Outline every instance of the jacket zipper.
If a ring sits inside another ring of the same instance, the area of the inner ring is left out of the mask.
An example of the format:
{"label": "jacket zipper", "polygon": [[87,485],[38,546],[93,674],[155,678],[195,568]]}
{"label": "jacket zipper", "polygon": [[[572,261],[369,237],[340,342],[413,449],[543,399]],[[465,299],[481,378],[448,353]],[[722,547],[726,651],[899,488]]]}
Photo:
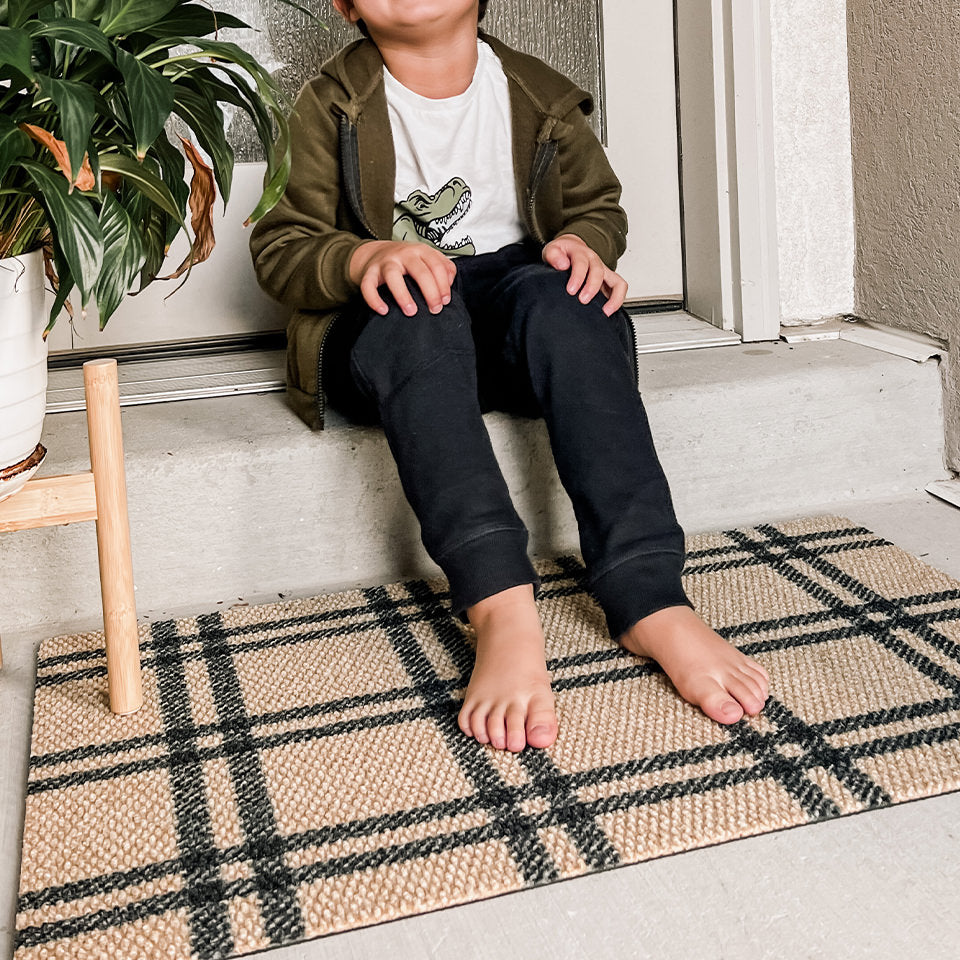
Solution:
{"label": "jacket zipper", "polygon": [[545,238],[536,221],[535,210],[536,194],[557,154],[558,146],[556,141],[550,140],[540,143],[532,166],[527,205],[528,224],[535,239],[543,246],[546,242]]}
{"label": "jacket zipper", "polygon": [[621,308],[627,321],[630,340],[632,347],[632,363],[634,374],[634,380],[638,390],[640,386],[639,379],[639,357],[638,352],[636,327],[633,319],[625,309]]}
{"label": "jacket zipper", "polygon": [[325,345],[331,330],[335,322],[340,318],[341,314],[337,313],[332,317],[323,334],[318,346],[317,369],[317,382],[316,409],[319,425],[318,429],[322,431],[325,427],[325,412],[326,402],[322,384],[322,373],[324,350]]}
{"label": "jacket zipper", "polygon": [[379,239],[367,220],[363,205],[361,184],[359,170],[359,151],[356,127],[346,115],[341,115],[339,125],[339,143],[341,170],[349,205],[354,214],[373,239]]}

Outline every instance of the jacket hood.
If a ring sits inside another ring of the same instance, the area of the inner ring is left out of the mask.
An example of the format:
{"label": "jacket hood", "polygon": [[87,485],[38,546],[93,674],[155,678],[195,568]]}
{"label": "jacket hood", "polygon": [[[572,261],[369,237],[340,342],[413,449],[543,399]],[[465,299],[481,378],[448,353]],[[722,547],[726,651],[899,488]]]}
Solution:
{"label": "jacket hood", "polygon": [[[546,120],[558,121],[578,105],[586,116],[593,112],[594,106],[593,96],[535,57],[517,51],[480,30],[479,38],[490,45],[501,61],[508,79],[517,85]],[[383,60],[377,47],[370,39],[363,38],[348,45],[322,66],[319,77],[334,81],[342,92],[342,98],[337,98],[339,106],[352,122],[356,122],[366,103],[383,83]]]}

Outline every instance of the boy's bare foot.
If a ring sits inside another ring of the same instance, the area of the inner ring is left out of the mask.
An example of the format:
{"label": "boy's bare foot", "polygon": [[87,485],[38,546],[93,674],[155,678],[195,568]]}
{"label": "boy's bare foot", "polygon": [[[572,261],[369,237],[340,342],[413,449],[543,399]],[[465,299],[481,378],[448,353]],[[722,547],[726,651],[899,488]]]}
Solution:
{"label": "boy's bare foot", "polygon": [[634,654],[655,659],[660,665],[684,699],[700,707],[709,717],[723,724],[730,724],[740,720],[745,712],[751,715],[759,714],[767,697],[769,682],[767,671],[758,663],[742,653],[717,634],[688,606],[671,606],[657,611],[641,619],[619,638],[620,644]]}
{"label": "boy's bare foot", "polygon": [[557,738],[557,720],[549,676],[545,662],[544,639],[531,584],[506,589],[466,609],[467,616],[477,633],[476,661],[458,718],[459,728],[482,743],[489,743],[498,749],[520,751],[528,744],[535,747],[549,747]]}

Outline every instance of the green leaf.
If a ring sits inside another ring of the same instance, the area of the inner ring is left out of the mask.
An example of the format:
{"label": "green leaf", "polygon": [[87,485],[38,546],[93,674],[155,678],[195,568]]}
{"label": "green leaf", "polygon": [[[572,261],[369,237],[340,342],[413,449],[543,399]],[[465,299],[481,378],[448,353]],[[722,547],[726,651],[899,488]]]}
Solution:
{"label": "green leaf", "polygon": [[23,165],[39,191],[37,196],[47,213],[55,246],[60,252],[81,293],[81,305],[86,305],[95,288],[102,260],[103,242],[99,224],[90,200],[77,191],[71,193],[65,178],[58,172],[31,160],[25,160]]}
{"label": "green leaf", "polygon": [[11,26],[18,27],[22,24],[30,17],[49,4],[51,0],[9,0],[8,6],[9,14],[9,22]]}
{"label": "green leaf", "polygon": [[4,176],[11,165],[18,157],[32,155],[33,150],[31,142],[27,136],[20,130],[18,126],[5,115],[0,115],[0,179]]}
{"label": "green leaf", "polygon": [[104,34],[93,24],[79,20],[65,18],[47,22],[31,21],[26,27],[32,37],[50,37],[83,48],[94,50],[110,62],[114,62],[114,47]]}
{"label": "green leaf", "polygon": [[108,36],[124,35],[147,28],[161,19],[182,2],[182,0],[106,0],[101,21],[101,29]]}
{"label": "green leaf", "polygon": [[[174,197],[179,209],[186,211],[190,192],[190,188],[185,179],[186,160],[181,152],[168,139],[166,135],[157,138],[151,149],[151,154],[159,161],[162,178]],[[177,221],[168,216],[165,220],[166,224],[163,246],[169,245],[180,231]]]}
{"label": "green leaf", "polygon": [[217,183],[225,206],[229,199],[234,163],[234,152],[226,138],[223,114],[211,95],[201,87],[190,89],[181,82],[177,93],[174,112],[181,117],[194,134],[201,147],[211,158]]}
{"label": "green leaf", "polygon": [[0,67],[11,68],[29,80],[35,80],[35,72],[31,63],[31,39],[29,34],[24,30],[7,27],[0,27]]}
{"label": "green leaf", "polygon": [[58,281],[57,294],[49,315],[48,323],[44,331],[44,338],[53,329],[66,300],[76,285],[68,267],[59,254],[56,247],[54,247],[54,257]]}
{"label": "green leaf", "polygon": [[[263,67],[250,55],[233,43],[187,36],[183,41],[201,48],[189,57],[206,56],[235,64],[248,74],[255,84],[257,93],[275,118],[281,138],[286,135],[287,123],[278,98],[280,94],[273,80]],[[275,205],[285,189],[289,178],[290,162],[289,148],[285,149],[278,166],[276,158],[269,149],[271,143],[267,142],[263,145],[268,149],[267,186],[254,210],[246,222],[254,222]],[[209,64],[209,69],[218,69],[221,65],[217,62]]]}
{"label": "green leaf", "polygon": [[249,24],[229,14],[215,11],[199,4],[186,3],[144,30],[148,35],[160,38],[171,37],[178,39],[186,35],[206,36],[222,29],[250,29]]}
{"label": "green leaf", "polygon": [[145,260],[143,242],[137,225],[111,192],[107,191],[99,218],[103,241],[103,265],[96,289],[101,331],[123,299],[130,290]]}
{"label": "green leaf", "polygon": [[178,210],[176,201],[170,191],[161,178],[149,171],[145,166],[134,159],[118,153],[101,153],[99,158],[101,170],[122,174],[125,182],[141,193],[144,197],[177,220],[185,231],[184,210]]}
{"label": "green leaf", "polygon": [[200,50],[190,52],[189,57],[204,56],[236,64],[244,69],[260,86],[260,82],[272,83],[268,74],[255,58],[236,44],[232,42],[192,36],[182,37],[182,43],[197,46]]}
{"label": "green leaf", "polygon": [[289,178],[291,163],[291,156],[289,146],[287,146],[280,162],[275,168],[255,208],[248,216],[244,225],[248,225],[257,221],[277,204],[285,191]]}
{"label": "green leaf", "polygon": [[86,153],[95,116],[94,94],[87,85],[71,81],[61,80],[46,76],[39,76],[41,95],[49,98],[57,108],[59,115],[61,134],[70,159],[71,171],[71,182],[76,180]]}
{"label": "green leaf", "polygon": [[201,84],[216,100],[230,103],[244,110],[254,123],[261,142],[267,150],[274,141],[273,128],[270,113],[264,102],[254,91],[244,77],[222,64],[216,64],[215,69],[233,81],[222,80],[214,74],[213,70],[206,67],[192,71],[189,75],[189,80],[194,84]]}
{"label": "green leaf", "polygon": [[87,21],[95,19],[102,9],[104,5],[104,0],[68,0],[67,5],[70,16],[78,19]]}
{"label": "green leaf", "polygon": [[154,216],[149,222],[144,238],[147,251],[147,257],[140,276],[141,290],[150,285],[157,277],[165,262],[167,246],[163,226],[163,219],[159,216]]}
{"label": "green leaf", "polygon": [[147,150],[163,129],[174,106],[176,86],[158,70],[152,68],[118,47],[116,61],[125,81],[123,92],[129,106],[128,112],[134,131],[137,155],[141,158],[146,155]]}

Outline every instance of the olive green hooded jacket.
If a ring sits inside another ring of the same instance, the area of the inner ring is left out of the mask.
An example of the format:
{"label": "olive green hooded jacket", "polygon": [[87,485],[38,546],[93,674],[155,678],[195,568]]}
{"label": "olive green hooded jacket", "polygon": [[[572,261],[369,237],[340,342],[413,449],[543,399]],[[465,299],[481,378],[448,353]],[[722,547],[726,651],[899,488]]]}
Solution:
{"label": "olive green hooded jacket", "polygon": [[[249,240],[257,277],[264,290],[294,311],[288,325],[287,394],[291,407],[313,429],[323,428],[324,400],[320,375],[324,338],[336,316],[359,297],[359,287],[348,277],[352,253],[364,242],[393,239],[395,158],[383,81],[383,61],[376,46],[365,38],[346,47],[300,90],[290,121],[291,177],[282,200],[256,224]],[[518,52],[480,32],[501,60],[508,82],[512,119],[513,162],[519,207],[530,235],[543,245],[563,233],[579,235],[612,269],[625,249],[627,222],[619,202],[621,187],[585,117],[594,109],[591,96],[538,59]]]}

